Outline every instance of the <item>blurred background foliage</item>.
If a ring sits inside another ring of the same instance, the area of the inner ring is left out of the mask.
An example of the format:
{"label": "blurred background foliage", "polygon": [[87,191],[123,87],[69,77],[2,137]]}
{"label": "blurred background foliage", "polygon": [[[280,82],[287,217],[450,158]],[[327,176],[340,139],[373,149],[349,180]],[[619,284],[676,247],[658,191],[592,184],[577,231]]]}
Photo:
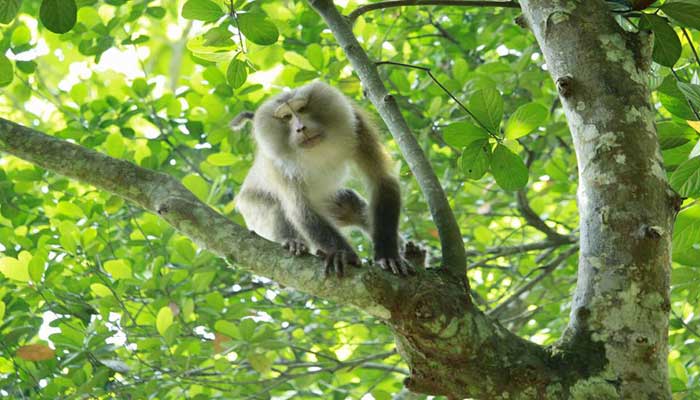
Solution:
{"label": "blurred background foliage", "polygon": [[[396,354],[390,330],[360,311],[318,299],[237,270],[197,246],[157,218],[109,194],[48,172],[18,158],[0,157],[0,398],[92,398],[225,399],[306,398],[359,399],[422,398],[401,391],[407,368]],[[304,1],[1,0],[0,9],[0,116],[180,179],[198,197],[240,224],[233,199],[253,159],[254,145],[248,132],[232,132],[227,124],[239,111],[253,110],[267,95],[317,79],[331,83],[372,111],[343,52],[316,13]],[[390,62],[378,68],[442,182],[459,221],[470,258],[468,273],[478,304],[518,334],[543,345],[555,342],[566,325],[576,274],[577,253],[576,158],[557,93],[532,34],[515,24],[518,8],[421,6],[373,10],[354,20],[354,32],[373,60]],[[700,39],[700,6],[683,2],[649,5],[611,2],[620,24],[628,30],[652,29],[656,36],[651,82],[664,159],[674,187],[687,197],[675,228],[669,366],[675,399],[700,399],[700,204],[700,173],[698,60],[693,44]],[[405,163],[399,162],[403,194],[402,235],[431,249],[433,266],[440,265],[437,234],[419,189]],[[372,254],[367,241],[355,232],[352,238],[365,257]],[[361,4],[341,0],[336,3],[347,15]],[[399,161],[398,149],[387,132],[382,138]]]}

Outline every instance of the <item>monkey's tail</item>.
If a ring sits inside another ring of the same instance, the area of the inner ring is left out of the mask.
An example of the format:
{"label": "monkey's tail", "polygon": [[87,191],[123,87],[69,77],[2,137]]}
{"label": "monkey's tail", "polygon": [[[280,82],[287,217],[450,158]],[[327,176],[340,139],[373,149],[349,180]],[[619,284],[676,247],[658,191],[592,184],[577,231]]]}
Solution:
{"label": "monkey's tail", "polygon": [[230,122],[229,126],[234,130],[240,130],[243,126],[248,120],[252,120],[254,117],[254,113],[249,111],[244,111],[239,114]]}

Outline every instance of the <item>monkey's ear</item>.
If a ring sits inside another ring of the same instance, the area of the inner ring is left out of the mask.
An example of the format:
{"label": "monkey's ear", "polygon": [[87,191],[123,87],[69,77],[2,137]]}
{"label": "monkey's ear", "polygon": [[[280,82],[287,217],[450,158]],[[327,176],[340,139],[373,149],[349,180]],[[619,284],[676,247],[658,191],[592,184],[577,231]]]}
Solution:
{"label": "monkey's ear", "polygon": [[254,117],[254,112],[246,111],[244,111],[239,114],[231,121],[229,125],[232,129],[237,131],[241,129],[245,124],[248,120],[252,120]]}

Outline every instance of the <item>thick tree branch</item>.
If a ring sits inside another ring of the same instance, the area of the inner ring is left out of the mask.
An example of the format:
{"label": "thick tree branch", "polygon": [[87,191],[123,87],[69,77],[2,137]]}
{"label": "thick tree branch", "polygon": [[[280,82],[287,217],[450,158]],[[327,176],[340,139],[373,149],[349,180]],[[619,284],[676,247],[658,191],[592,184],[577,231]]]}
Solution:
{"label": "thick tree branch", "polygon": [[380,273],[372,279],[362,279],[366,274],[375,275],[366,268],[350,270],[344,279],[324,278],[322,262],[312,256],[292,257],[277,244],[263,239],[231,221],[200,201],[177,180],[165,174],[145,169],[125,161],[112,158],[105,155],[0,118],[0,150],[28,161],[49,170],[111,192],[131,201],[147,210],[158,214],[170,224],[204,248],[259,275],[288,286],[344,304],[354,305],[373,315],[383,318],[389,318],[389,311],[374,300],[369,293],[367,286],[380,283],[377,277],[393,278]]}
{"label": "thick tree branch", "polygon": [[428,6],[432,5],[441,6],[472,7],[490,7],[519,8],[519,3],[512,1],[486,1],[464,0],[395,0],[368,4],[359,7],[350,13],[347,17],[351,24],[360,16],[366,13],[374,10],[391,8],[405,6]]}
{"label": "thick tree branch", "polygon": [[344,50],[347,57],[360,78],[369,97],[392,134],[417,180],[426,199],[440,236],[444,266],[457,276],[464,277],[466,265],[466,257],[461,233],[444,191],[433,169],[403,117],[393,96],[389,95],[378,73],[375,65],[369,58],[356,39],[348,22],[338,11],[331,0],[311,0],[310,3],[326,22],[338,42]]}

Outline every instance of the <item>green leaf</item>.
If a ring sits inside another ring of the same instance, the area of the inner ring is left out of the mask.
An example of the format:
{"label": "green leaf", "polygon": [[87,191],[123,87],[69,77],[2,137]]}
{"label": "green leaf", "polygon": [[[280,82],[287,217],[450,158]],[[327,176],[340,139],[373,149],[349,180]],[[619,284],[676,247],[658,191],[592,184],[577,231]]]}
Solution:
{"label": "green leaf", "polygon": [[671,174],[670,183],[671,187],[684,197],[700,197],[700,156],[696,156],[680,164],[672,175]]}
{"label": "green leaf", "polygon": [[537,103],[530,103],[520,106],[510,117],[505,128],[505,137],[508,139],[516,139],[528,134],[542,124],[547,119],[548,113],[547,108]]}
{"label": "green leaf", "polygon": [[20,8],[21,4],[21,0],[0,0],[0,24],[9,24],[14,19],[18,12]]}
{"label": "green leaf", "polygon": [[123,137],[120,133],[115,131],[110,133],[107,137],[104,144],[106,148],[107,154],[114,158],[118,158],[122,157],[126,149]]}
{"label": "green leaf", "polygon": [[75,0],[42,0],[39,12],[40,20],[48,30],[58,34],[62,34],[71,30],[75,24],[77,19],[77,8]]}
{"label": "green leaf", "polygon": [[442,129],[443,138],[447,144],[457,148],[462,148],[479,139],[488,139],[489,137],[488,133],[480,127],[468,122],[456,122]]}
{"label": "green leaf", "polygon": [[196,174],[189,174],[182,179],[183,185],[202,201],[206,201],[208,197],[209,191],[209,184],[200,176]]}
{"label": "green leaf", "polygon": [[247,68],[245,62],[237,59],[233,59],[228,66],[226,76],[229,84],[232,88],[236,89],[240,87],[245,83],[247,76]]}
{"label": "green leaf", "polygon": [[305,54],[306,58],[309,62],[316,70],[321,71],[325,64],[322,47],[316,43],[312,43],[306,47]]}
{"label": "green leaf", "polygon": [[475,91],[470,98],[469,105],[469,109],[476,117],[491,133],[495,133],[499,132],[499,128],[503,115],[503,100],[500,94],[496,89],[490,88]]}
{"label": "green leaf", "polygon": [[664,122],[657,123],[657,131],[659,138],[661,149],[664,150],[675,148],[689,142],[691,138],[693,138],[695,134],[693,129],[687,126],[680,125],[673,122],[666,121]]}
{"label": "green leaf", "polygon": [[132,277],[132,271],[130,266],[127,260],[121,259],[116,259],[104,262],[104,267],[105,271],[109,273],[114,279],[127,279]]}
{"label": "green leaf", "polygon": [[301,69],[309,71],[314,71],[315,69],[309,61],[303,56],[295,52],[287,51],[284,55],[284,59],[289,63]]}
{"label": "green leaf", "polygon": [[[29,28],[23,24],[16,27],[12,33],[11,40],[12,46],[20,46],[25,44],[30,43],[32,37]],[[1,5],[4,0],[0,0]]]}
{"label": "green leaf", "polygon": [[521,158],[506,147],[499,144],[494,151],[491,161],[491,170],[496,181],[501,188],[507,191],[514,191],[520,189],[526,185],[528,181],[528,170]]}
{"label": "green leaf", "polygon": [[107,297],[112,295],[112,293],[109,288],[105,285],[100,283],[94,283],[90,285],[91,292],[92,291],[96,296],[101,297]]}
{"label": "green leaf", "polygon": [[491,146],[487,140],[482,139],[473,142],[466,146],[461,157],[461,167],[463,172],[468,179],[478,180],[485,174],[489,167],[491,156]]}
{"label": "green leaf", "polygon": [[28,282],[30,279],[28,268],[28,264],[32,255],[25,251],[24,251],[19,254],[17,260],[16,258],[8,257],[0,258],[0,271],[6,278],[24,282]]}
{"label": "green leaf", "polygon": [[674,29],[668,23],[666,19],[657,15],[649,14],[642,14],[641,22],[643,27],[650,28],[654,33],[654,43],[652,53],[652,59],[659,64],[669,67],[673,67],[680,57],[682,48],[680,41]]}
{"label": "green leaf", "polygon": [[78,219],[84,217],[85,215],[82,209],[76,205],[72,203],[64,201],[62,201],[57,204],[56,210],[58,214],[64,215],[69,217]]}
{"label": "green leaf", "polygon": [[227,166],[232,165],[239,159],[230,153],[216,153],[208,156],[207,158],[207,162],[213,165],[218,166]]}
{"label": "green leaf", "polygon": [[0,325],[2,325],[2,324],[6,309],[6,306],[4,302],[0,300]]}
{"label": "green leaf", "polygon": [[159,311],[157,315],[156,322],[156,326],[158,333],[165,337],[166,332],[173,322],[173,312],[169,306],[163,306]]}
{"label": "green leaf", "polygon": [[237,325],[231,322],[224,320],[218,320],[214,325],[215,330],[231,338],[240,338],[240,333]]}
{"label": "green leaf", "polygon": [[696,107],[700,106],[700,85],[691,84],[683,82],[677,82],[678,89],[682,92],[686,99],[690,100]]}
{"label": "green leaf", "polygon": [[256,353],[249,355],[248,360],[253,369],[260,373],[265,373],[269,371],[272,365],[272,360],[268,359],[264,354],[259,354]]}
{"label": "green leaf", "polygon": [[700,259],[700,205],[697,204],[681,211],[678,215],[674,226],[673,235],[673,261],[690,266],[697,267]]}
{"label": "green leaf", "polygon": [[4,54],[0,53],[0,88],[8,85],[12,82],[14,75],[13,70],[13,66],[11,62]]}
{"label": "green leaf", "polygon": [[41,281],[45,270],[47,254],[42,251],[37,251],[32,257],[28,264],[28,272],[32,281],[37,283]]}
{"label": "green leaf", "polygon": [[224,15],[224,12],[218,4],[209,0],[188,0],[184,5],[182,11],[182,17],[186,19],[197,20],[208,22],[215,21]]}
{"label": "green leaf", "polygon": [[261,13],[247,13],[238,15],[238,23],[240,31],[244,34],[247,39],[256,44],[261,45],[270,45],[276,42],[279,34],[276,26],[269,20],[265,14]]}
{"label": "green leaf", "polygon": [[695,29],[700,29],[700,5],[686,2],[677,2],[665,2],[660,8],[664,13],[679,23],[684,26]]}
{"label": "green leaf", "polygon": [[158,7],[150,7],[146,9],[146,13],[153,17],[158,19],[162,19],[165,16],[166,12],[165,8],[157,6]]}

